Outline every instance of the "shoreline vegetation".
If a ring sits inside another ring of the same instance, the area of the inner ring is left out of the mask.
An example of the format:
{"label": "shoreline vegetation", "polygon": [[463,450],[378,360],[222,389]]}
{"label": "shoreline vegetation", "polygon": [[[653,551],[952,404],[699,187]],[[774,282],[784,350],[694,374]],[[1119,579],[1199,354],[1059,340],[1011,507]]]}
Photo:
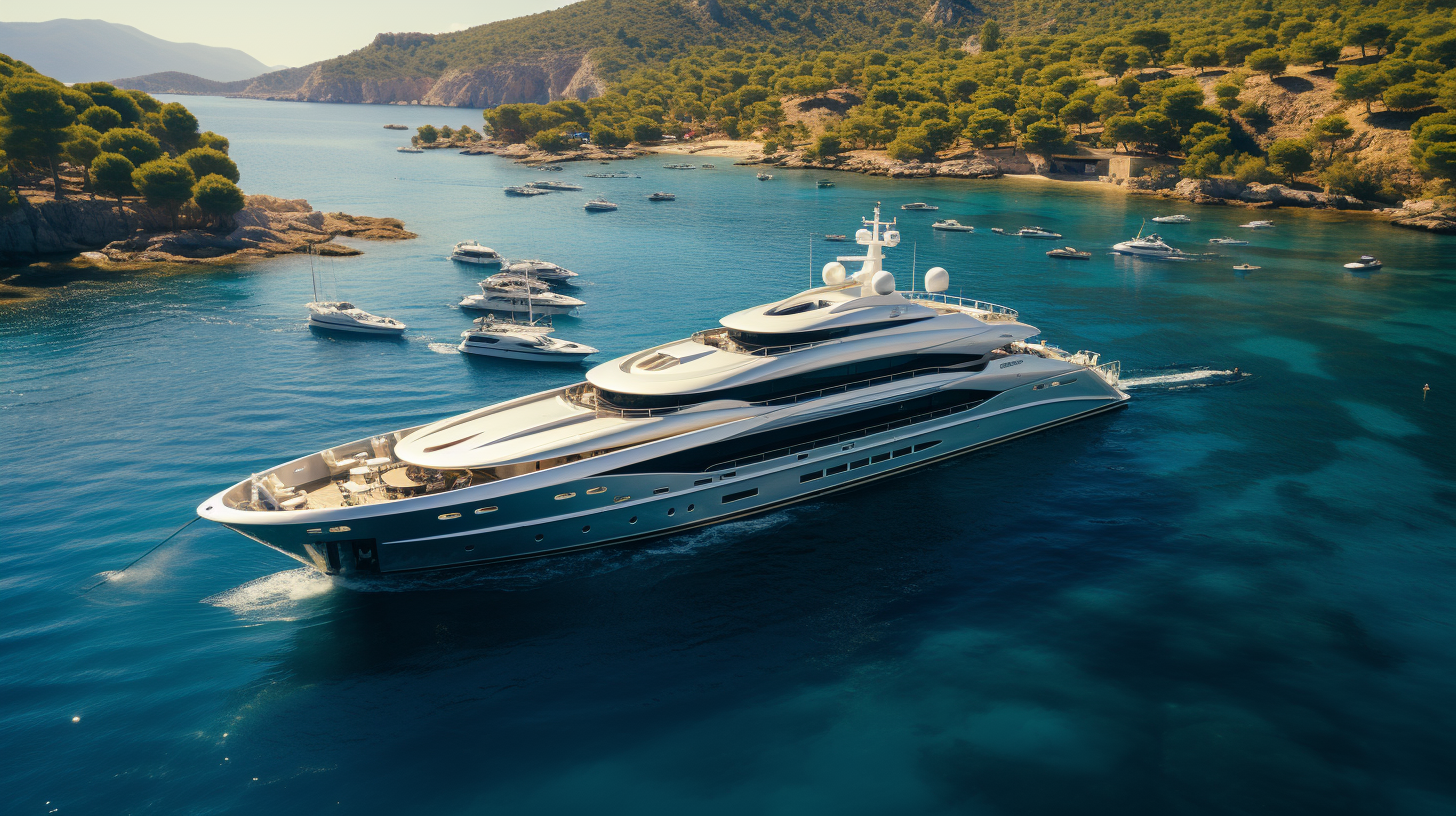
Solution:
{"label": "shoreline vegetation", "polygon": [[237,165],[228,157],[229,141],[219,133],[200,132],[197,118],[180,103],[163,103],[147,94],[97,82],[66,86],[0,54],[0,270],[0,299],[24,297],[49,276],[66,270],[95,269],[109,272],[144,269],[156,266],[183,267],[314,251],[329,255],[358,255],[360,250],[332,242],[338,236],[390,241],[415,237],[399,220],[315,212],[307,201],[244,194]]}

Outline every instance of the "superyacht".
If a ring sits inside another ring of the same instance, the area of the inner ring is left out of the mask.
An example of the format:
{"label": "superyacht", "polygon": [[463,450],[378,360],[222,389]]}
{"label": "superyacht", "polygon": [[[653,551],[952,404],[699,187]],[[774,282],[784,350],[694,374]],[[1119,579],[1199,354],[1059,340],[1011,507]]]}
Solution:
{"label": "superyacht", "polygon": [[[537,558],[668,534],[757,513],[857,486],[1126,405],[1131,397],[1118,388],[1119,363],[1099,363],[1098,354],[1028,341],[1040,333],[1007,307],[946,294],[950,276],[938,266],[924,273],[924,291],[897,290],[895,275],[883,268],[884,250],[901,242],[895,221],[882,221],[878,207],[855,236],[865,254],[841,258],[822,268],[823,285],[728,315],[715,327],[597,365],[578,383],[511,399],[443,419],[328,447],[267,469],[218,492],[198,506],[198,514],[331,575],[396,573]],[[838,513],[867,511],[864,504],[840,506]],[[848,276],[843,262],[861,265]]]}

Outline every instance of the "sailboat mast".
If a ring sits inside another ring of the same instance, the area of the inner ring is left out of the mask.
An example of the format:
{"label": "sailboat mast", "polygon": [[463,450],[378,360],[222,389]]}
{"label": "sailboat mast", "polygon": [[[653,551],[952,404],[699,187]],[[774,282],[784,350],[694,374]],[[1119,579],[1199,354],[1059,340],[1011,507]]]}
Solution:
{"label": "sailboat mast", "polygon": [[310,260],[311,279],[313,290],[313,301],[318,303],[319,299],[316,272],[314,264],[314,256],[312,244],[308,244],[307,249]]}

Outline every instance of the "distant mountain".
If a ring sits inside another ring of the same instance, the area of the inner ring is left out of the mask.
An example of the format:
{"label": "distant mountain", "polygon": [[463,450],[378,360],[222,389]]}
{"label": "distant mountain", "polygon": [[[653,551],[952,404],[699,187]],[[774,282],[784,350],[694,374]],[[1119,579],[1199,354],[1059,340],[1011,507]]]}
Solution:
{"label": "distant mountain", "polygon": [[161,72],[182,72],[220,82],[244,80],[276,69],[237,49],[167,41],[147,34],[133,27],[99,20],[57,19],[38,23],[0,23],[0,52],[29,63],[38,71],[66,82],[101,81]]}

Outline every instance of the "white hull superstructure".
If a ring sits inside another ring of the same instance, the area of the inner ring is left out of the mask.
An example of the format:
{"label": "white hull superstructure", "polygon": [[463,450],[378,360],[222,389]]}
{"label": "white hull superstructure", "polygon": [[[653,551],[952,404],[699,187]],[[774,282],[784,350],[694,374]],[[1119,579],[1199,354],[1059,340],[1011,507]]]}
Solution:
{"label": "white hull superstructure", "polygon": [[1130,256],[1166,260],[1182,261],[1201,260],[1200,256],[1189,254],[1166,243],[1160,236],[1156,234],[1145,236],[1140,235],[1117,244],[1111,248],[1114,253]]}
{"label": "white hull superstructure", "polygon": [[552,292],[532,292],[524,288],[509,289],[483,288],[482,294],[466,295],[458,305],[464,309],[520,314],[534,313],[549,315],[565,315],[586,304],[578,299]]}
{"label": "white hull superstructure", "polygon": [[482,318],[476,322],[476,328],[463,332],[457,349],[463,353],[525,361],[561,363],[577,363],[598,351],[593,347],[549,336],[554,330],[549,324],[539,325],[535,321],[523,322],[504,321]]}
{"label": "white hull superstructure", "polygon": [[310,326],[322,329],[355,333],[381,335],[400,335],[407,329],[406,325],[395,319],[373,315],[347,302],[326,302],[317,301],[306,304],[309,313],[308,322]]}
{"label": "white hull superstructure", "polygon": [[668,534],[764,511],[868,483],[1125,405],[1130,397],[1118,388],[1118,363],[1099,364],[1097,355],[1026,342],[1039,332],[1006,307],[945,295],[949,277],[939,267],[925,273],[925,291],[896,291],[880,250],[900,242],[893,223],[880,221],[878,211],[855,238],[867,250],[852,278],[838,261],[825,265],[825,285],[727,316],[714,328],[598,365],[580,382],[308,454],[224,489],[198,506],[199,514],[330,574],[391,573],[535,558]]}
{"label": "white hull superstructure", "polygon": [[503,262],[503,257],[492,248],[481,245],[475,241],[464,241],[454,245],[453,250],[449,258],[454,261],[465,263],[500,266]]}
{"label": "white hull superstructure", "polygon": [[525,260],[511,262],[503,267],[503,271],[520,275],[526,275],[549,283],[570,284],[579,274],[551,262],[539,260]]}

